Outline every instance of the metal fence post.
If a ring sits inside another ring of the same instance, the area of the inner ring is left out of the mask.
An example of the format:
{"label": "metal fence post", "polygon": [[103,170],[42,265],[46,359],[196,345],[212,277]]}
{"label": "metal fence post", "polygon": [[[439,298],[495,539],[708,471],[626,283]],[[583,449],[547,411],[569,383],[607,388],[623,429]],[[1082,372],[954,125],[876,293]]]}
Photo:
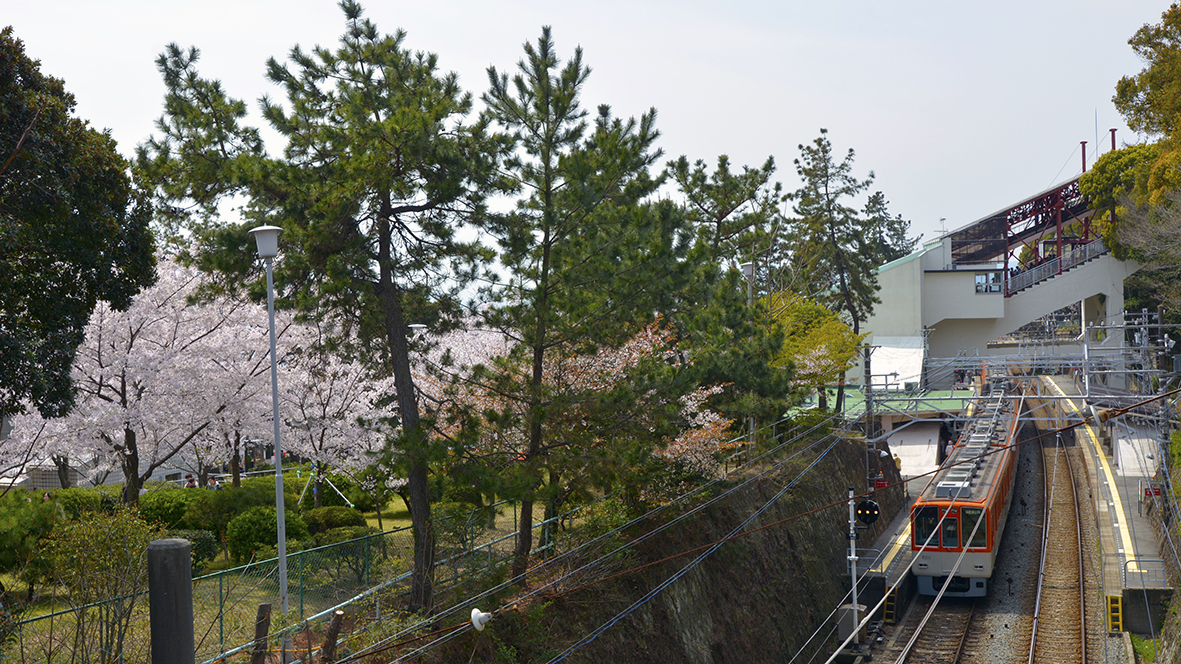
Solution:
{"label": "metal fence post", "polygon": [[304,616],[304,560],[305,556],[303,550],[298,553],[299,559],[299,587],[300,609],[300,614],[301,620]]}
{"label": "metal fence post", "polygon": [[223,587],[225,574],[219,572],[218,579],[218,619],[219,641],[219,649],[225,650],[224,631],[224,616],[225,612],[224,595]]}

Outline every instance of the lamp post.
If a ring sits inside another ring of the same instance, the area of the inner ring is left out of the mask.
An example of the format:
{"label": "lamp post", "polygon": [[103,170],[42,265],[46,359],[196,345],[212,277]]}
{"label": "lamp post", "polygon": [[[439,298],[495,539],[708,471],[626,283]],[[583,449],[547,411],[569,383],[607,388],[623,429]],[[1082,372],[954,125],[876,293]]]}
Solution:
{"label": "lamp post", "polygon": [[275,464],[275,491],[277,526],[277,545],[280,606],[281,612],[286,613],[288,609],[288,593],[286,555],[285,505],[284,494],[278,401],[276,342],[272,262],[277,253],[278,238],[282,228],[265,225],[250,230],[256,241],[258,256],[264,259],[266,269],[271,365],[271,374],[274,454]]}
{"label": "lamp post", "polygon": [[[754,262],[742,262],[740,266],[746,279],[747,285],[748,307],[753,307],[753,292]],[[755,440],[755,419],[753,415],[748,418],[749,436],[749,444],[754,446]]]}

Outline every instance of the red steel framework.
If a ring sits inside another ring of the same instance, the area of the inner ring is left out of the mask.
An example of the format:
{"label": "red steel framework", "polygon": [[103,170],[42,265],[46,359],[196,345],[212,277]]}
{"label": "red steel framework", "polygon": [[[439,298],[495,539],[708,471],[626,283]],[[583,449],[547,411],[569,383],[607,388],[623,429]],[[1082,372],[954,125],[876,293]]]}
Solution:
{"label": "red steel framework", "polygon": [[[1001,264],[1006,274],[1005,297],[1013,295],[1007,283],[1014,270],[1030,269],[1067,252],[1100,239],[1091,224],[1094,211],[1088,209],[1088,202],[1079,189],[1079,178],[1063,183],[951,233],[952,263],[961,269],[974,264]],[[1082,145],[1084,173],[1086,169],[1086,141]],[[1023,249],[1029,249],[1029,254],[1024,262],[1019,259]],[[1111,129],[1112,150],[1115,150],[1115,130]],[[1059,261],[1058,274],[1063,269]]]}

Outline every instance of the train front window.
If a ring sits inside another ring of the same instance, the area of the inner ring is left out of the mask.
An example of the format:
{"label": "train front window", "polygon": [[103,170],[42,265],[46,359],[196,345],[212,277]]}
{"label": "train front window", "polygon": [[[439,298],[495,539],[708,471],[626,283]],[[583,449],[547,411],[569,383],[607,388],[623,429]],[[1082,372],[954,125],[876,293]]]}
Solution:
{"label": "train front window", "polygon": [[949,517],[944,519],[942,529],[942,548],[959,548],[959,536],[958,519]]}
{"label": "train front window", "polygon": [[[979,508],[962,508],[963,518],[964,523],[963,528],[963,533],[964,537],[970,536],[978,521],[980,521],[983,511]],[[980,525],[968,546],[974,548],[982,548],[987,546],[987,523],[985,522]]]}
{"label": "train front window", "polygon": [[931,536],[934,532],[939,519],[939,511],[937,507],[919,507],[914,511],[913,518],[913,527],[914,545],[921,548],[927,541],[929,537],[931,540],[928,546],[938,546],[938,538],[931,538]]}

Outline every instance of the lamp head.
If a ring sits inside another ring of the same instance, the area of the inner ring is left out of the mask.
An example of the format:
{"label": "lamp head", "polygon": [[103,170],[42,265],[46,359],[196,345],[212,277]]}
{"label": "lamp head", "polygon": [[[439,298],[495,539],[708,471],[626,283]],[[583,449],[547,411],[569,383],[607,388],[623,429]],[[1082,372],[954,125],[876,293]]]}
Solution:
{"label": "lamp head", "polygon": [[274,258],[277,254],[278,238],[282,229],[275,226],[265,225],[249,230],[256,240],[257,252],[260,258]]}

